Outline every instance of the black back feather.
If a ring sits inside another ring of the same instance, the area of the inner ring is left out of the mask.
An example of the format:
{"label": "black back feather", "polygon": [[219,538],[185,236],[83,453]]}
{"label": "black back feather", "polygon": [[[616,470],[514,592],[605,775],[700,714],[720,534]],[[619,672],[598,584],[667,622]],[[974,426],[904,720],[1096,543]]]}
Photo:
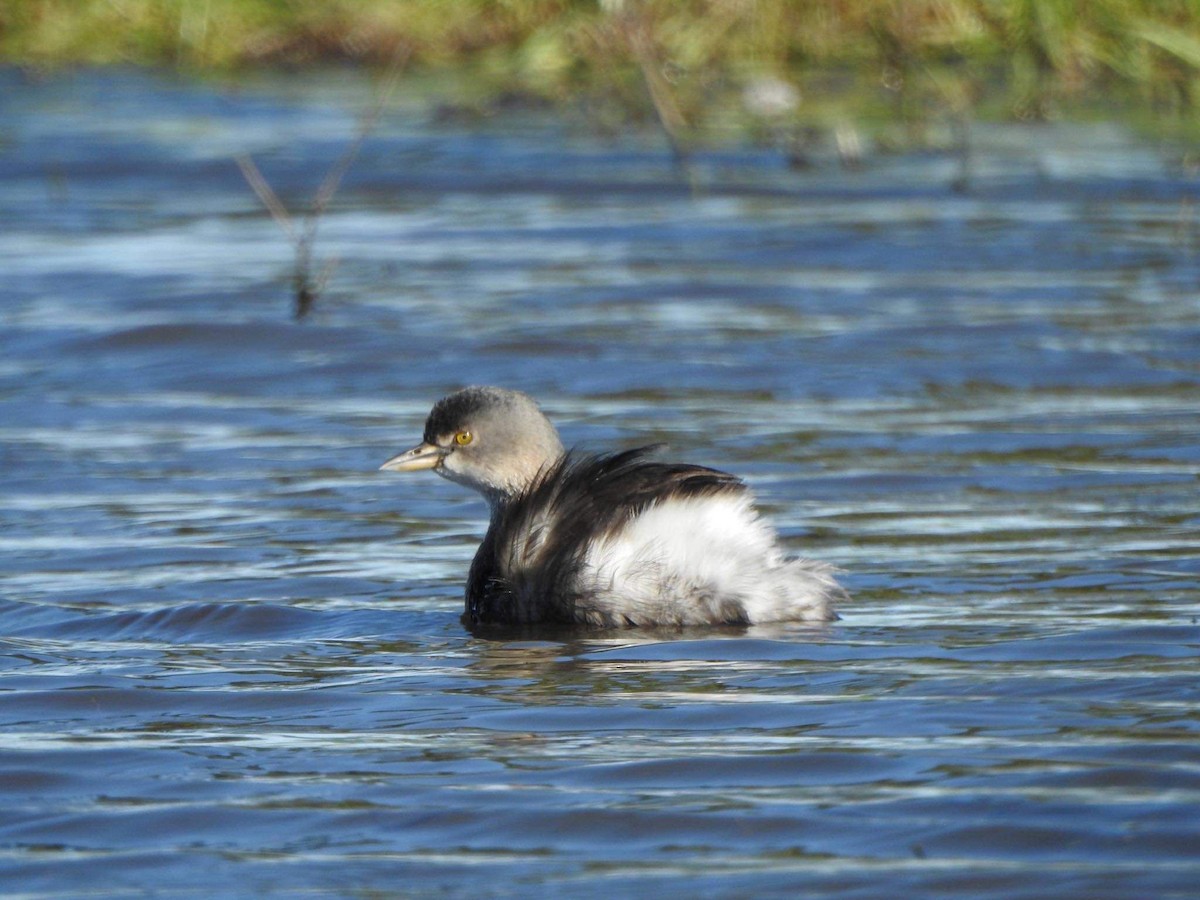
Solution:
{"label": "black back feather", "polygon": [[571,452],[543,471],[530,487],[498,510],[471,566],[466,595],[465,619],[471,624],[490,623],[519,624],[539,621],[582,622],[581,609],[588,603],[579,578],[589,545],[616,533],[635,516],[652,505],[669,500],[742,493],[746,486],[734,475],[701,466],[656,462],[647,458],[658,447],[645,447],[613,454],[587,455]]}

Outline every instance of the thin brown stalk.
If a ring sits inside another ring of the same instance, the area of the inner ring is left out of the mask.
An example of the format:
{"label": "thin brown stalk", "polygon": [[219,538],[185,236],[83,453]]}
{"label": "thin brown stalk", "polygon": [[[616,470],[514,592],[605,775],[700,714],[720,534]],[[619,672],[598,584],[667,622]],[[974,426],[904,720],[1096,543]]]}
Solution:
{"label": "thin brown stalk", "polygon": [[360,120],[355,137],[325,176],[315,196],[309,215],[309,219],[316,219],[324,212],[339,188],[344,177],[359,154],[363,145],[376,126],[399,81],[402,69],[413,51],[407,45],[396,52],[372,103]]}
{"label": "thin brown stalk", "polygon": [[250,156],[241,154],[236,161],[247,182],[292,244],[295,255],[292,276],[296,319],[303,319],[315,304],[337,265],[337,258],[326,260],[318,276],[313,278],[313,251],[321,219],[335,196],[345,176],[358,156],[367,138],[373,131],[398,83],[401,71],[411,54],[411,47],[397,49],[389,66],[382,85],[371,104],[360,119],[354,138],[328,171],[322,180],[304,217],[303,230],[298,232],[291,215]]}
{"label": "thin brown stalk", "polygon": [[688,168],[688,152],[680,133],[686,128],[686,121],[676,101],[669,83],[662,73],[652,34],[652,26],[644,12],[623,14],[617,21],[617,30],[628,51],[638,66],[657,119],[670,147],[675,164],[684,176],[691,182],[691,174]]}
{"label": "thin brown stalk", "polygon": [[295,244],[297,240],[291,218],[279,197],[271,187],[250,155],[243,154],[236,157],[236,161],[245,179],[286,236]]}

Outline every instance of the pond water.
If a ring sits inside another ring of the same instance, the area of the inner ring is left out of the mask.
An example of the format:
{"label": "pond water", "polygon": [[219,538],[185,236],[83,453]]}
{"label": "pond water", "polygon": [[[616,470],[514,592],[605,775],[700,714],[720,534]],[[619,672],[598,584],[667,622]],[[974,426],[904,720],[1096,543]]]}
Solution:
{"label": "pond water", "polygon": [[[247,187],[232,158],[249,152],[288,204],[299,207],[352,137],[370,87],[344,75],[277,78],[233,88],[119,71],[32,79],[0,74],[0,886],[12,896],[565,895],[1109,897],[1194,896],[1200,880],[1200,177],[1166,150],[1112,125],[975,128],[968,190],[954,191],[955,154],[872,155],[858,172],[825,160],[797,172],[770,149],[702,153],[686,184],[655,135],[603,140],[571,121],[528,110],[464,122],[403,94],[367,142],[318,233],[317,256],[338,260],[328,291],[304,323],[290,316],[290,245]],[[481,500],[433,476],[377,473],[380,462],[416,441],[431,401],[469,382],[521,387],[539,398],[571,442],[598,448],[667,441],[672,455],[746,477],[791,549],[839,565],[853,598],[831,626],[473,637],[458,622],[465,571],[486,522]]]}

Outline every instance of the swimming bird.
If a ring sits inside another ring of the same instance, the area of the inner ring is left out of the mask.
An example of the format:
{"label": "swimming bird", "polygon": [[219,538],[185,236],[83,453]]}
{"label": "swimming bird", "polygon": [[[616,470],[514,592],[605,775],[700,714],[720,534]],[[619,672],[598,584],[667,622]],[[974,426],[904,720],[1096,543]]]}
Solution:
{"label": "swimming bird", "polygon": [[756,514],[748,487],[732,474],[695,465],[652,460],[653,447],[596,455],[565,451],[556,429],[530,396],[514,390],[476,385],[439,399],[427,417],[422,443],[387,460],[380,469],[401,472],[428,470],[480,492],[490,506],[490,524],[471,566],[466,587],[464,621],[468,625],[554,623],[601,627],[712,625],[789,621],[818,622],[835,619],[834,602],[846,596],[827,564],[784,557],[773,529]]}

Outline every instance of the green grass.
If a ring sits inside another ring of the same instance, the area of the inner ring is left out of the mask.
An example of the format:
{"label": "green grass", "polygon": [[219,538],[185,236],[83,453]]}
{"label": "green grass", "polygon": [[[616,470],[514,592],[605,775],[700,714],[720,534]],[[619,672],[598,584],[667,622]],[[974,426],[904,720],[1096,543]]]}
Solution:
{"label": "green grass", "polygon": [[675,115],[688,130],[700,131],[733,112],[744,114],[746,87],[782,81],[798,90],[798,102],[776,115],[796,122],[878,114],[912,124],[965,113],[1040,119],[1074,109],[1124,103],[1166,121],[1194,123],[1200,103],[1200,0],[688,0],[5,0],[0,7],[0,60],[26,67],[124,63],[218,73],[260,66],[295,67],[346,61],[381,67],[401,54],[409,70],[467,72],[488,90],[586,102],[599,120]]}

